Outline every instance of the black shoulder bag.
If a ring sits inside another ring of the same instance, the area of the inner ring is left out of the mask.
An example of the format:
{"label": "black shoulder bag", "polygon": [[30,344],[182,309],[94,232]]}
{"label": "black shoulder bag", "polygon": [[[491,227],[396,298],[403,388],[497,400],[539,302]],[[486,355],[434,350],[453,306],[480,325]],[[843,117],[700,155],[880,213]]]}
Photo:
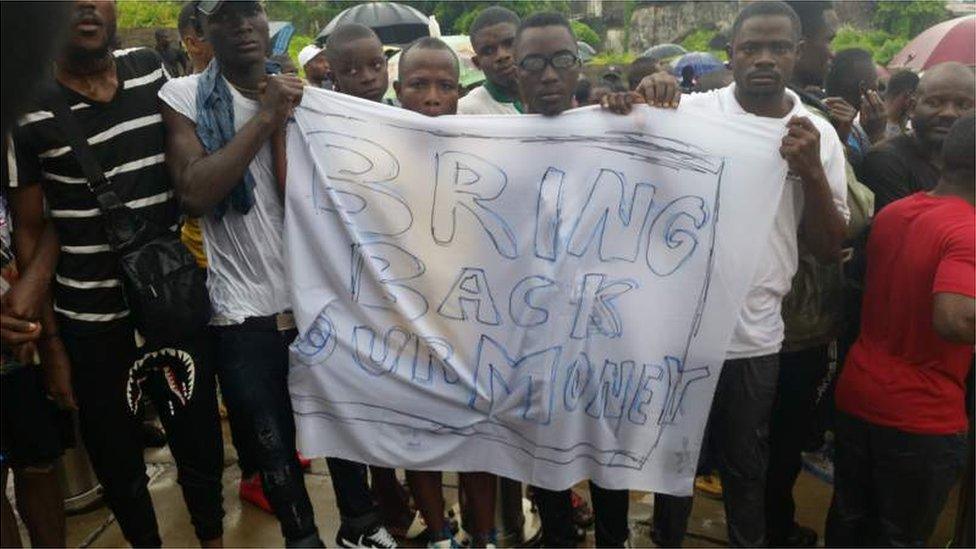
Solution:
{"label": "black shoulder bag", "polygon": [[113,183],[107,179],[76,119],[57,84],[53,82],[52,104],[54,115],[88,182],[89,189],[95,195],[104,220],[108,241],[113,250],[118,253],[126,299],[136,327],[150,344],[162,346],[178,343],[200,334],[210,320],[211,310],[204,274],[174,231],[145,219],[123,202],[115,191]]}

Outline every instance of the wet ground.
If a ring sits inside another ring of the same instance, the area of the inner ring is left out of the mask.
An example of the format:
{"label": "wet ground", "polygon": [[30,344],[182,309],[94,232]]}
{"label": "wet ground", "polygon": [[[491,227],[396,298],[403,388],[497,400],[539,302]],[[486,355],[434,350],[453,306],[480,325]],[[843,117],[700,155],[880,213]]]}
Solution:
{"label": "wet ground", "polygon": [[[237,492],[239,476],[235,453],[225,428],[226,457],[227,467],[224,474],[225,542],[226,547],[282,547],[282,538],[274,517],[239,499]],[[176,470],[169,452],[166,448],[146,451],[151,493],[155,506],[164,545],[172,547],[191,547],[197,545],[176,479]],[[110,512],[104,506],[68,518],[68,547],[118,547],[126,544]],[[686,547],[708,547],[726,545],[725,518],[721,500],[698,496],[696,500],[685,542]],[[305,477],[323,540],[333,547],[338,520],[331,480],[323,460],[315,460]],[[830,485],[804,471],[795,488],[798,521],[822,533],[831,491]],[[652,509],[652,495],[633,491],[630,509],[631,545],[635,547],[654,546],[649,538],[648,520]],[[956,506],[955,489],[929,545],[943,548],[950,538]],[[445,496],[449,505],[456,501],[456,479],[449,474],[445,479]],[[585,546],[593,546],[593,536],[590,530]],[[580,493],[589,496],[584,488]]]}

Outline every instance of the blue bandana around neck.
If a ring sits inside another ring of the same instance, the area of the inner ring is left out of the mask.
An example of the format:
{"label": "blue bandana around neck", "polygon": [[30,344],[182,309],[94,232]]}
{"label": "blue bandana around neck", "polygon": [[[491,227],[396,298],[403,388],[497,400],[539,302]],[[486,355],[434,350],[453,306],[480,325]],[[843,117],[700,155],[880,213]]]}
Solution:
{"label": "blue bandana around neck", "polygon": [[[235,135],[233,99],[229,86],[223,77],[217,60],[213,59],[205,70],[200,74],[196,96],[196,108],[197,112],[196,133],[207,152],[211,154],[225,146]],[[244,173],[241,181],[237,183],[228,196],[223,199],[215,208],[214,215],[218,218],[222,217],[229,207],[242,214],[247,214],[253,206],[255,181],[248,167]],[[265,68],[266,74],[275,74],[280,72],[280,64],[266,61]]]}

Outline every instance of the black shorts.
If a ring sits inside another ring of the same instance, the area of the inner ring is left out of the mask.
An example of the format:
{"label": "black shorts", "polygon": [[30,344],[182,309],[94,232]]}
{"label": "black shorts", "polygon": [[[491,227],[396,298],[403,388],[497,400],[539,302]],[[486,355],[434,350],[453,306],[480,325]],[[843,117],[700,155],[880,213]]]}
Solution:
{"label": "black shorts", "polygon": [[58,410],[54,402],[48,398],[43,388],[40,367],[23,367],[0,376],[0,453],[0,462],[5,467],[24,467],[48,464],[62,455],[62,429]]}

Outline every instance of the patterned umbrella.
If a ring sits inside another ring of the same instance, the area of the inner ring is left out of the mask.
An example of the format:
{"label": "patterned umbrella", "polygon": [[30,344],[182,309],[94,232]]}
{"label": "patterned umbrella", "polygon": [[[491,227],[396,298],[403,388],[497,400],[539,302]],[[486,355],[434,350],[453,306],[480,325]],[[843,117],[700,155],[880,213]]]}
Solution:
{"label": "patterned umbrella", "polygon": [[976,66],[976,14],[950,20],[936,25],[922,32],[905,46],[888,64],[888,69],[905,68],[920,71],[927,69],[934,65],[948,61],[957,61],[969,66]]}
{"label": "patterned umbrella", "polygon": [[346,9],[333,18],[319,34],[316,38],[316,42],[321,45],[334,30],[340,25],[348,23],[357,23],[371,28],[379,37],[383,44],[405,45],[418,38],[430,35],[430,23],[428,17],[413,7],[393,2],[368,2]]}

